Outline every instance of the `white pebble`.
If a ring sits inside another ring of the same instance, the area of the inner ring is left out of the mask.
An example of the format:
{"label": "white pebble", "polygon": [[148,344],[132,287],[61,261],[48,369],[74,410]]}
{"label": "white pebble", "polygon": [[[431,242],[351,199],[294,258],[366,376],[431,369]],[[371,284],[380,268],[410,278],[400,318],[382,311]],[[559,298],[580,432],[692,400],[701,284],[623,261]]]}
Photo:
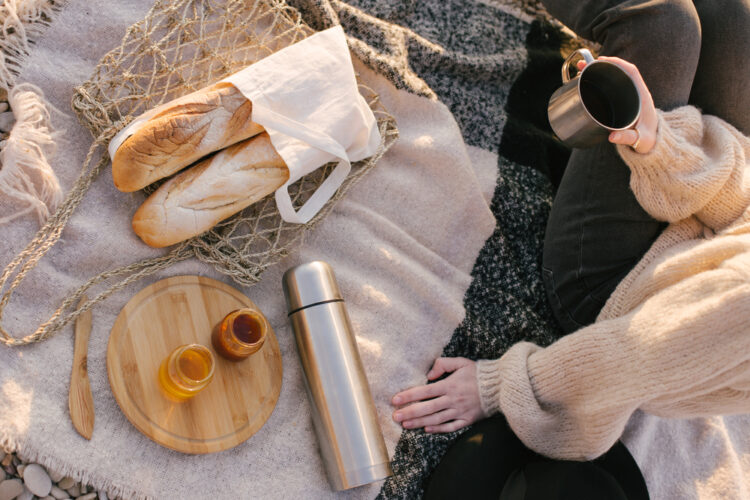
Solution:
{"label": "white pebble", "polygon": [[95,493],[91,493],[78,497],[78,499],[76,500],[94,500],[97,496],[98,495],[94,492]]}
{"label": "white pebble", "polygon": [[15,118],[12,112],[2,112],[0,115],[0,130],[5,131],[11,131],[15,122]]}
{"label": "white pebble", "polygon": [[75,479],[71,477],[64,477],[63,479],[58,482],[57,486],[62,489],[66,490],[74,486],[76,483]]}
{"label": "white pebble", "polygon": [[79,496],[80,496],[80,489],[78,485],[77,484],[70,488],[65,489],[71,497],[75,498]]}
{"label": "white pebble", "polygon": [[102,491],[99,491],[98,494],[98,500],[109,500],[107,495],[106,492]]}
{"label": "white pebble", "polygon": [[58,500],[61,500],[69,497],[68,493],[60,488],[56,486],[51,487],[50,495],[53,497]]}
{"label": "white pebble", "polygon": [[8,479],[0,482],[0,500],[11,500],[21,494],[24,490],[23,483],[18,479]]}
{"label": "white pebble", "polygon": [[9,106],[7,102],[0,101],[0,112],[4,112],[8,110],[9,108]]}
{"label": "white pebble", "polygon": [[17,496],[15,500],[32,500],[34,499],[34,495],[27,489],[29,488],[24,488],[24,490],[22,494],[18,496]]}
{"label": "white pebble", "polygon": [[48,470],[48,473],[51,479],[54,483],[57,483],[62,480],[65,476],[64,474],[57,472]]}
{"label": "white pebble", "polygon": [[27,488],[35,495],[41,497],[46,496],[50,493],[52,486],[52,482],[49,476],[43,467],[37,464],[29,464],[25,467],[24,474],[24,482]]}

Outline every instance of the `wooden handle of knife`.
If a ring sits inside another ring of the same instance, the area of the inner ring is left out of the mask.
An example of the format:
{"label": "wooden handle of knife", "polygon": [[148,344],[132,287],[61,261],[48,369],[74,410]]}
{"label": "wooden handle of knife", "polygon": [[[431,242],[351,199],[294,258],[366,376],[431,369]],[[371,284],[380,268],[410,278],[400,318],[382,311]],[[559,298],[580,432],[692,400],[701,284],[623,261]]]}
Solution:
{"label": "wooden handle of knife", "polygon": [[[91,392],[87,369],[87,352],[92,323],[92,318],[90,310],[78,315],[75,326],[75,335],[74,352],[70,383],[69,400],[69,408],[71,419],[77,431],[88,440],[92,438],[94,424],[94,415],[93,398]],[[79,303],[79,307],[88,300],[85,295]]]}

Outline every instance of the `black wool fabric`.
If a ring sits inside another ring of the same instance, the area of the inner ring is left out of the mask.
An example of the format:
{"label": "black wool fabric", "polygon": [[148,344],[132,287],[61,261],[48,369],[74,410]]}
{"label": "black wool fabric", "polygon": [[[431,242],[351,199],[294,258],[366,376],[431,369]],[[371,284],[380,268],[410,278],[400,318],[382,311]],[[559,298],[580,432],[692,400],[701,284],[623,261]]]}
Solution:
{"label": "black wool fabric", "polygon": [[[453,1],[350,0],[346,3],[333,0],[290,0],[310,25],[319,30],[341,23],[350,39],[353,51],[368,65],[387,76],[398,88],[445,103],[455,116],[466,143],[499,154],[498,179],[491,206],[497,221],[496,229],[484,245],[473,267],[472,282],[464,298],[466,316],[442,351],[444,356],[461,356],[473,359],[492,359],[500,356],[514,343],[524,340],[546,346],[562,336],[547,302],[541,275],[542,243],[552,199],[570,153],[553,135],[545,116],[548,98],[560,84],[561,54],[576,43],[542,16],[529,16],[535,2],[506,0],[490,3],[479,0]],[[420,430],[403,431],[393,458],[394,475],[385,481],[378,498],[421,498],[427,480],[448,447],[463,432],[429,435]]]}

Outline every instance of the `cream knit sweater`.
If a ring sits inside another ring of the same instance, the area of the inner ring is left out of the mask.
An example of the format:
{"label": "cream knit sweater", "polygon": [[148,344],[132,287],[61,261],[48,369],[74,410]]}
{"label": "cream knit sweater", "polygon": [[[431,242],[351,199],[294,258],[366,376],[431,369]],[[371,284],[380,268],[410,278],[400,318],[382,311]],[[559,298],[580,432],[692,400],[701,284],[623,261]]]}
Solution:
{"label": "cream knit sweater", "polygon": [[631,170],[631,187],[642,206],[654,217],[671,223],[644,257],[615,290],[598,317],[597,322],[567,336],[545,349],[524,341],[511,347],[500,359],[478,361],[477,374],[482,406],[487,414],[503,412],[516,434],[528,447],[552,458],[589,460],[607,451],[617,440],[635,409],[666,417],[691,417],[750,412],[750,191],[750,139],[717,117],[701,115],[695,108],[687,107],[660,113],[657,144],[649,154],[637,154],[627,147],[617,148]]}

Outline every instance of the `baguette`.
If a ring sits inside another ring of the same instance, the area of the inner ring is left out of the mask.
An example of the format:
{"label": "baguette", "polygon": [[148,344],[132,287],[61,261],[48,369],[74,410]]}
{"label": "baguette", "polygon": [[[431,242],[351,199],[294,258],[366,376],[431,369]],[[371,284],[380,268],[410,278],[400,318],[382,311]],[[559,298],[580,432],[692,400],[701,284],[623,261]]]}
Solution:
{"label": "baguette", "polygon": [[219,222],[275,191],[289,179],[288,168],[273,146],[266,132],[221,151],[167,181],[144,202],[135,214],[132,223],[134,231],[147,245],[158,248],[174,244],[205,232]]}
{"label": "baguette", "polygon": [[176,100],[164,110],[142,124],[133,135],[127,138],[117,150],[112,161],[112,173],[115,186],[121,191],[128,192],[139,190],[157,180],[169,176],[210,153],[258,134],[265,129],[252,121],[252,103],[230,83],[218,83]]}

